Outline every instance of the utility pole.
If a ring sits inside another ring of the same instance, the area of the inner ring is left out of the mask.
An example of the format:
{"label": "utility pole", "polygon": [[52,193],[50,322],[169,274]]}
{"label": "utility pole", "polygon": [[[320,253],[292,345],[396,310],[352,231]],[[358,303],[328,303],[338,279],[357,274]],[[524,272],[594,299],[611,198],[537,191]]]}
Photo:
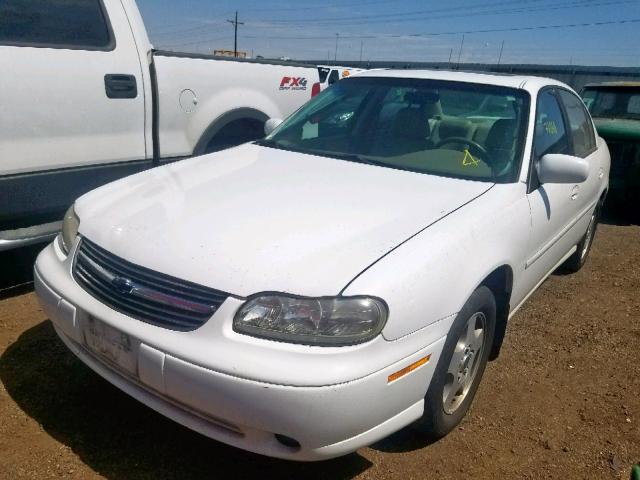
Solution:
{"label": "utility pole", "polygon": [[501,59],[503,54],[504,45],[505,41],[503,40],[502,40],[497,65],[499,67],[501,63]]}
{"label": "utility pole", "polygon": [[458,55],[458,58],[457,65],[456,69],[459,70],[460,66],[461,56],[463,50],[465,35],[463,34],[462,36],[460,48]]}
{"label": "utility pole", "polygon": [[338,42],[339,38],[339,33],[336,33],[336,43],[335,47],[334,62],[337,61]]}
{"label": "utility pole", "polygon": [[227,20],[227,22],[231,23],[234,27],[234,57],[238,57],[237,45],[237,41],[238,25],[244,25],[244,22],[238,22],[238,11],[236,11],[235,14],[235,20]]}

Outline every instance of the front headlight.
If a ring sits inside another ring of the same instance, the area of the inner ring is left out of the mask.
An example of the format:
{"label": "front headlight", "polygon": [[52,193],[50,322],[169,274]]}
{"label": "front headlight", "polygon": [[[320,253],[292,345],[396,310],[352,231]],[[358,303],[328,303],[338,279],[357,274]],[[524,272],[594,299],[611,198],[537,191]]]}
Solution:
{"label": "front headlight", "polygon": [[61,240],[62,238],[62,247],[66,254],[68,255],[78,233],[80,221],[79,217],[75,214],[74,205],[72,205],[65,214],[63,222]]}
{"label": "front headlight", "polygon": [[365,342],[377,336],[384,327],[388,314],[386,304],[378,299],[366,297],[304,298],[283,295],[262,295],[247,301],[236,313],[233,324],[234,331],[253,336],[292,343],[326,346],[347,346]]}

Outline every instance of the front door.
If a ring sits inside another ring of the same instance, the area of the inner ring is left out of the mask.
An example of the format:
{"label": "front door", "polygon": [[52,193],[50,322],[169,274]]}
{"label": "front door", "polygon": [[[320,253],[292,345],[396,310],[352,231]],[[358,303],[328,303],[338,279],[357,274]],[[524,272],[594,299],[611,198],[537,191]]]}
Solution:
{"label": "front door", "polygon": [[572,154],[572,147],[569,130],[566,124],[556,91],[551,88],[540,91],[537,102],[536,121],[534,137],[532,177],[528,197],[531,213],[532,230],[525,267],[524,277],[527,291],[531,290],[567,253],[576,242],[569,233],[570,227],[579,209],[577,204],[580,186],[575,184],[540,184],[537,179],[535,166],[542,156],[549,153]]}
{"label": "front door", "polygon": [[29,227],[61,219],[65,209],[81,194],[118,177],[140,170],[147,156],[145,137],[145,107],[141,65],[131,29],[121,3],[113,0],[5,0],[0,3],[0,65],[6,66],[0,78],[0,231]]}

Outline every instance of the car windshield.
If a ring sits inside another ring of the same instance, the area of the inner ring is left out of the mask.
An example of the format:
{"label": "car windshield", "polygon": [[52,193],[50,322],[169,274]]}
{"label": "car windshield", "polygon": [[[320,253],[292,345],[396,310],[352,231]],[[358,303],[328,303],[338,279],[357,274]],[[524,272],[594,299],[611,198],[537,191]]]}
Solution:
{"label": "car windshield", "polygon": [[458,178],[506,183],[515,181],[520,170],[530,97],[525,91],[488,85],[419,79],[356,77],[344,80],[325,90],[279,126],[271,135],[257,143],[264,146],[411,171]]}
{"label": "car windshield", "polygon": [[617,88],[588,88],[583,91],[582,95],[585,103],[593,117],[608,118],[624,118],[640,120],[640,87],[621,87]]}

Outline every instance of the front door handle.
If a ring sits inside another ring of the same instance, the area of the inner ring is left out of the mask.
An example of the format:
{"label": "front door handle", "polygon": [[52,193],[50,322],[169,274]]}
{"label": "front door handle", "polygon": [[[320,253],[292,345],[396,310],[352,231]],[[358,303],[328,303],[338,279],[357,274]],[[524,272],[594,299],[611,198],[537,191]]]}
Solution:
{"label": "front door handle", "polygon": [[106,94],[109,99],[133,99],[137,97],[137,83],[135,75],[119,74],[108,74],[104,76]]}

